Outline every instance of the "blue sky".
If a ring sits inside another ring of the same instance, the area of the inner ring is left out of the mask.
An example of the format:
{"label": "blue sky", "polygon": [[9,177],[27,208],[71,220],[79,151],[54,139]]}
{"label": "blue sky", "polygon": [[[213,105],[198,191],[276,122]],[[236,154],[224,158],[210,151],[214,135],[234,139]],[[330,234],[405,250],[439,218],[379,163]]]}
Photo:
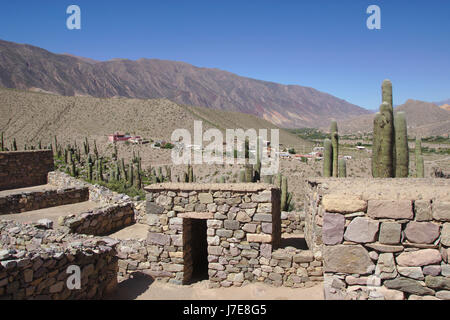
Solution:
{"label": "blue sky", "polygon": [[[394,104],[402,104],[409,98],[428,101],[450,99],[450,0],[391,0],[387,1],[343,0],[290,1],[286,0],[171,0],[119,1],[87,0],[4,1],[0,6],[0,39],[35,45],[56,53],[68,53],[100,60],[115,58],[139,59],[143,57],[182,61],[198,66],[222,69],[247,77],[287,84],[297,84],[315,88],[369,109],[377,109],[381,101],[380,87],[383,79],[391,78],[394,88]],[[66,9],[71,3],[81,7],[81,30],[67,30],[66,25]],[[381,8],[381,30],[370,30],[366,28],[367,6],[375,4]]]}

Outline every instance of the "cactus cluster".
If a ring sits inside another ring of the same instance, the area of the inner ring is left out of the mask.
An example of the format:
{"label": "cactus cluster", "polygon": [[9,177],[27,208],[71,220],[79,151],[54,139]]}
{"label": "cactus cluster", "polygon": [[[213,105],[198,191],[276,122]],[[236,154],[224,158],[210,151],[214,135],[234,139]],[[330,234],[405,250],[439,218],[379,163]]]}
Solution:
{"label": "cactus cluster", "polygon": [[416,137],[415,146],[415,155],[416,173],[416,177],[419,178],[424,178],[424,162],[422,154],[421,139],[420,137]]}
{"label": "cactus cluster", "polygon": [[187,172],[183,172],[181,178],[178,179],[182,182],[192,183],[196,181],[196,179],[194,173],[193,168],[191,164],[188,164],[187,168]]}
{"label": "cactus cluster", "polygon": [[339,159],[339,138],[337,122],[332,120],[330,130],[331,139],[325,139],[323,145],[324,149],[323,156],[323,177],[346,177],[346,163],[345,159]]}
{"label": "cactus cluster", "polygon": [[408,177],[409,171],[409,160],[408,139],[406,119],[404,112],[397,112],[394,116],[393,109],[392,84],[390,80],[384,80],[382,84],[382,103],[380,107],[380,111],[375,115],[373,123],[373,139],[372,162],[372,176],[376,178]]}

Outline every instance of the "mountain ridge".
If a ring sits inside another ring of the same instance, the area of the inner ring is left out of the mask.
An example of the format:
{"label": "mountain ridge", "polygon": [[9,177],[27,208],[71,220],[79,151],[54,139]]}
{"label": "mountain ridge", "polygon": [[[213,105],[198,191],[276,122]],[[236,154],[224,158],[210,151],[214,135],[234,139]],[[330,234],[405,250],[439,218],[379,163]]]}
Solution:
{"label": "mountain ridge", "polygon": [[192,66],[185,62],[143,58],[137,60],[119,59],[101,61],[65,54],[55,54],[39,47],[0,40],[0,86],[25,90],[33,89],[68,96],[89,96],[102,98],[121,97],[144,99],[166,98],[176,103],[229,111],[235,111],[254,115],[271,122],[280,127],[307,127],[323,125],[332,120],[339,120],[370,113],[367,110],[324,92],[319,91],[313,88],[296,85],[284,85],[273,82],[243,77],[224,70]]}
{"label": "mountain ridge", "polygon": [[[405,112],[408,128],[408,133],[413,135],[418,134],[425,136],[438,135],[444,135],[450,133],[450,111],[440,107],[433,103],[412,99],[408,99],[405,103],[394,108],[394,113],[400,111]],[[345,121],[338,122],[339,131],[346,134],[360,132],[373,132],[373,122],[374,114],[370,114],[356,117]]]}

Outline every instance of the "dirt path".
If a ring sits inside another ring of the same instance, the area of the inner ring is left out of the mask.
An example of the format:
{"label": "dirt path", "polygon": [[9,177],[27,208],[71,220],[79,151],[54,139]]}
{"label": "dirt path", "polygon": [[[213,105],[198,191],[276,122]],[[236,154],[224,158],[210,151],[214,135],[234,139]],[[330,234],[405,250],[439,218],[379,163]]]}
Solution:
{"label": "dirt path", "polygon": [[262,283],[254,283],[241,287],[237,287],[210,289],[207,288],[207,280],[203,281],[187,286],[182,286],[169,284],[156,281],[154,283],[152,278],[143,274],[135,274],[134,278],[123,281],[119,284],[115,293],[106,299],[141,300],[324,300],[322,283],[310,288],[300,288],[294,289],[286,287],[274,287],[266,285]]}

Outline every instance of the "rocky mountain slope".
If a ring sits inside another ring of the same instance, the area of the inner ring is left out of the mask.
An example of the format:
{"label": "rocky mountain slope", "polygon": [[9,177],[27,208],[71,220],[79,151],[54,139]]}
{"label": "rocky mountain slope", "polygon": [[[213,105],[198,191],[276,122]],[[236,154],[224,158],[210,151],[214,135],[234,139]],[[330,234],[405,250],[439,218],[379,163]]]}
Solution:
{"label": "rocky mountain slope", "polygon": [[65,54],[55,54],[40,48],[29,45],[24,45],[0,40],[0,86],[25,90],[51,92],[66,96],[123,97],[144,99],[151,98],[165,98],[180,104],[208,107],[214,109],[239,112],[254,115],[267,120],[281,127],[313,127],[327,124],[332,119],[342,120],[369,113],[367,110],[315,89],[296,85],[284,85],[242,77],[232,73],[216,69],[200,68],[186,63],[153,59],[140,59],[136,61],[117,59],[102,62]]}

